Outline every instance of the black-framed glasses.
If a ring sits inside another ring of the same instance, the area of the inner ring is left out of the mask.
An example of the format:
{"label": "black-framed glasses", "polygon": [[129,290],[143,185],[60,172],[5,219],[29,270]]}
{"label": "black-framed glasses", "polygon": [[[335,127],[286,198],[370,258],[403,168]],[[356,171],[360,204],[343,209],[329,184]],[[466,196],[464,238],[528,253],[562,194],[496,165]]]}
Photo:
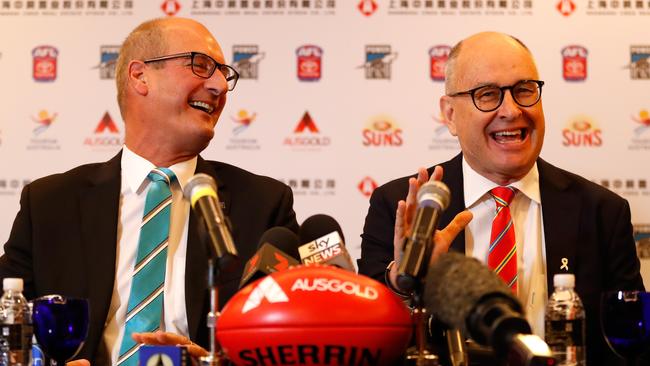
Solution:
{"label": "black-framed glasses", "polygon": [[470,95],[475,106],[479,110],[485,112],[490,112],[499,108],[504,100],[505,91],[510,90],[513,99],[519,106],[528,107],[535,105],[541,99],[542,89],[545,81],[537,80],[521,80],[513,85],[500,87],[493,85],[485,85],[467,91],[450,94],[450,98],[463,95]]}
{"label": "black-framed glasses", "polygon": [[203,53],[197,52],[184,52],[186,53],[181,53],[157,57],[144,60],[141,62],[147,63],[163,61],[179,58],[191,58],[191,69],[194,74],[202,78],[210,78],[217,69],[219,70],[224,77],[227,83],[229,92],[234,89],[239,78],[239,73],[232,67],[228,65],[219,63],[211,57]]}

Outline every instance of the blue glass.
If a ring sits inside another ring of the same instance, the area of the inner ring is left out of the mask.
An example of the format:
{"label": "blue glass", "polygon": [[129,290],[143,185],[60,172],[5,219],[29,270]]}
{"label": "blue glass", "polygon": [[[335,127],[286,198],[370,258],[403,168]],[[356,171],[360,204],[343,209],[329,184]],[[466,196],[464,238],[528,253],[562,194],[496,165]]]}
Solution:
{"label": "blue glass", "polygon": [[34,299],[33,304],[33,320],[34,334],[38,343],[47,356],[55,360],[58,365],[63,365],[77,354],[83,345],[87,336],[89,323],[89,307],[87,299],[66,298],[60,295],[50,295]]}
{"label": "blue glass", "polygon": [[614,291],[603,293],[601,305],[601,322],[604,335],[611,349],[625,360],[629,366],[636,365],[638,358],[650,349],[650,293],[637,291]]}

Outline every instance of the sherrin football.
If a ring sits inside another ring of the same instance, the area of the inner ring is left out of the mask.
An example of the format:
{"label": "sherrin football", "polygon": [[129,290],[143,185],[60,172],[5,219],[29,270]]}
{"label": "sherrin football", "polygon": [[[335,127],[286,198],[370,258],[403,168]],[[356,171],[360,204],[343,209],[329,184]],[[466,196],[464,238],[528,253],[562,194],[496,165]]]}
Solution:
{"label": "sherrin football", "polygon": [[294,267],[284,271],[276,272],[249,285],[233,296],[223,309],[217,324],[217,337],[228,358],[237,365],[255,366],[260,365],[392,365],[404,355],[412,333],[412,323],[409,310],[400,299],[382,284],[370,278],[330,266],[310,265]]}

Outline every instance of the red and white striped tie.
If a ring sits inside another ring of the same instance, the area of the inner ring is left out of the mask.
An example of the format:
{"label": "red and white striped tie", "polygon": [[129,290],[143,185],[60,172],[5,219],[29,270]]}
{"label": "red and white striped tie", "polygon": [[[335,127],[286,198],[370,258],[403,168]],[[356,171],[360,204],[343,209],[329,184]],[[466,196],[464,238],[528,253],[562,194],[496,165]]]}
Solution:
{"label": "red and white striped tie", "polygon": [[515,233],[509,206],[516,192],[513,187],[500,187],[493,188],[490,192],[496,203],[496,213],[493,221],[488,254],[488,265],[511,289],[516,295],[517,291],[517,259]]}

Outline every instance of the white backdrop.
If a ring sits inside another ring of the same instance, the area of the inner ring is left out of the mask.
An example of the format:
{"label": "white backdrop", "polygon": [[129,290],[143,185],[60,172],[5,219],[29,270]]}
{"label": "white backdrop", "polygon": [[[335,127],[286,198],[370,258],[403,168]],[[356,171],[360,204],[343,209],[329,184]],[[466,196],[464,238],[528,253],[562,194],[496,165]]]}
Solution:
{"label": "white backdrop", "polygon": [[223,161],[284,181],[294,189],[299,222],[314,213],[327,213],[341,222],[352,254],[358,257],[361,231],[368,204],[367,194],[374,185],[414,172],[418,166],[429,166],[457,154],[458,145],[439,118],[438,99],[444,88],[437,72],[446,47],[475,32],[486,30],[504,31],[524,40],[536,57],[542,80],[546,80],[543,96],[547,127],[543,158],[612,189],[630,201],[641,250],[645,282],[650,286],[650,173],[647,162],[650,155],[650,36],[647,25],[650,20],[650,0],[194,0],[39,0],[0,0],[0,240],[6,241],[17,209],[20,190],[25,183],[40,176],[70,169],[79,164],[110,159],[120,148],[124,127],[117,108],[111,62],[128,32],[143,20],[171,15],[195,18],[205,24],[220,41],[228,62],[234,63],[245,76],[231,95],[217,128],[216,138],[202,156]]}

